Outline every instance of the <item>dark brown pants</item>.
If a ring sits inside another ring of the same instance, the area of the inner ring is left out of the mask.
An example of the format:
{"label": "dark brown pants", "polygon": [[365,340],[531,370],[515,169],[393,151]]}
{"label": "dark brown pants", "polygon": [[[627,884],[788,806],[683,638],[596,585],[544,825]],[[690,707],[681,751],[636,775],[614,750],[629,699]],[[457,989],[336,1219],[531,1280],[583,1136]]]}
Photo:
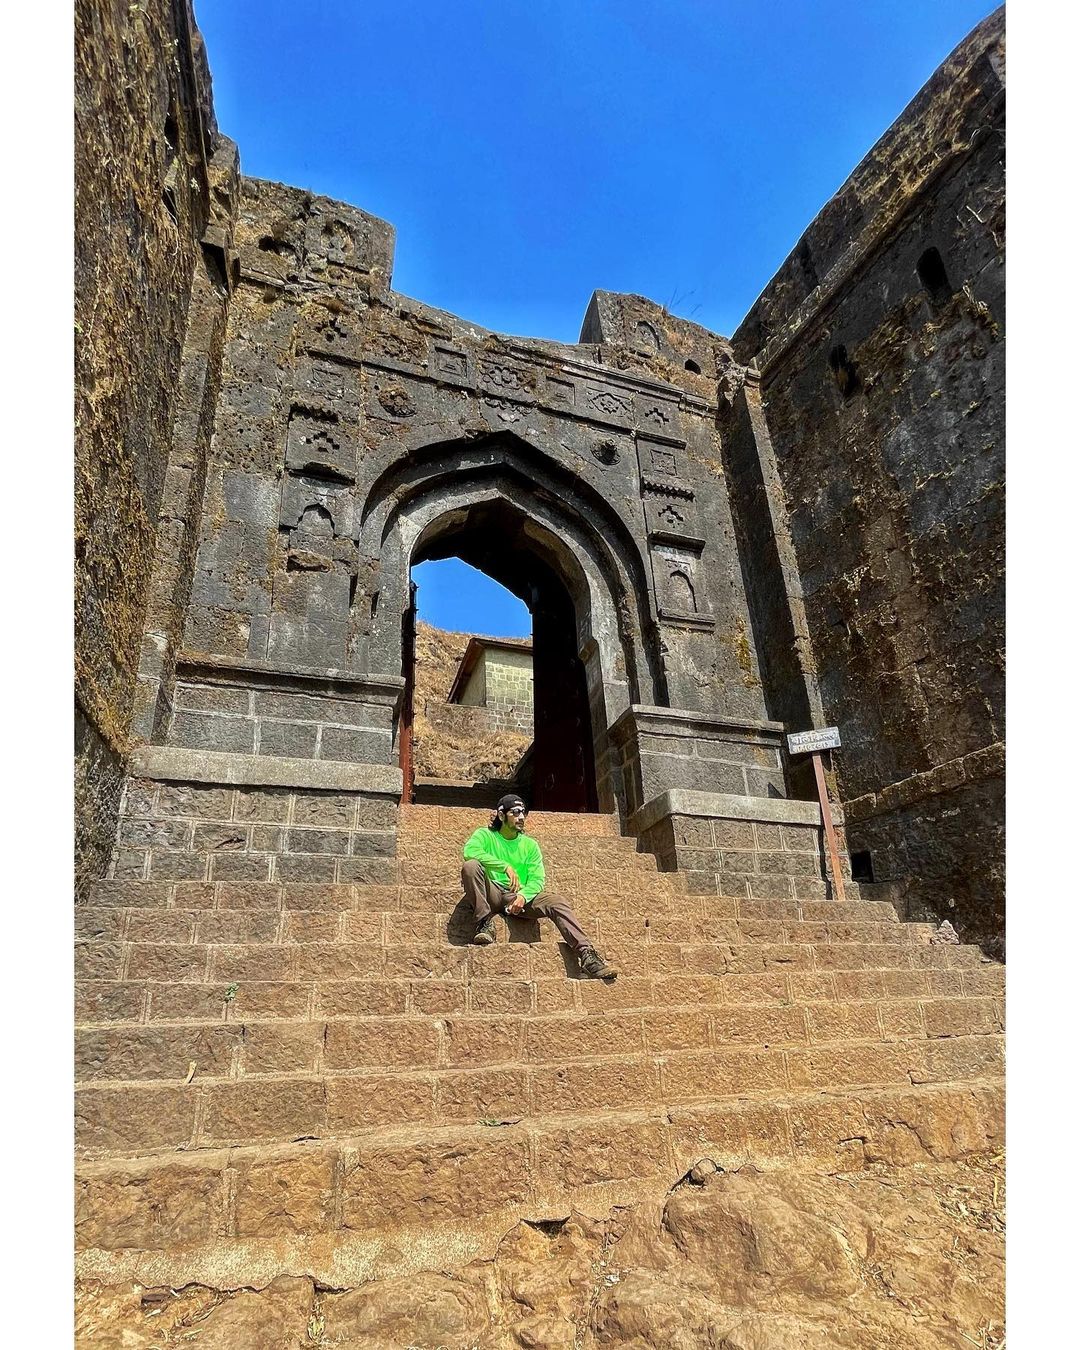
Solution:
{"label": "dark brown pants", "polygon": [[[518,917],[548,918],[553,922],[563,938],[576,953],[593,946],[568,901],[558,895],[542,891],[528,903],[523,914]],[[510,892],[488,878],[482,864],[476,861],[467,861],[462,868],[461,877],[465,895],[473,904],[475,920],[478,925],[496,912],[502,912],[513,897]]]}

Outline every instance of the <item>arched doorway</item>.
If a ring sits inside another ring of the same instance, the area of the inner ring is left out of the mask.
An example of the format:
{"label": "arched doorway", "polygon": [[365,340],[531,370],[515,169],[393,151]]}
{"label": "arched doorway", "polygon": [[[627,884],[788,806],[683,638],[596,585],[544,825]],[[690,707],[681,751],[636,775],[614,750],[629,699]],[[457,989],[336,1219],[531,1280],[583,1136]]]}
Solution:
{"label": "arched doorway", "polygon": [[560,742],[581,748],[581,761],[571,765],[562,757],[541,766],[543,793],[560,793],[559,780],[576,784],[576,799],[625,816],[628,766],[609,731],[632,704],[664,705],[667,697],[656,627],[649,614],[649,583],[642,545],[609,500],[534,444],[508,433],[421,445],[392,461],[372,485],[363,510],[360,551],[367,572],[358,589],[358,613],[371,615],[357,631],[356,660],[363,668],[395,678],[402,677],[411,603],[410,567],[416,562],[455,554],[524,597],[533,610],[535,642],[545,648],[553,667],[545,674],[545,754]]}
{"label": "arched doorway", "polygon": [[[561,576],[526,529],[526,518],[502,499],[481,502],[436,524],[417,542],[409,566],[454,556],[471,565],[521,599],[531,613],[533,626],[533,745],[518,786],[535,809],[577,812],[598,810],[594,741],[586,670],[579,654],[578,623],[573,600]],[[412,711],[415,665],[408,631],[403,642],[406,720]],[[401,764],[407,781],[413,772],[409,721],[403,726]],[[470,624],[471,631],[485,632],[484,615],[479,612]],[[415,624],[414,606],[407,623]]]}

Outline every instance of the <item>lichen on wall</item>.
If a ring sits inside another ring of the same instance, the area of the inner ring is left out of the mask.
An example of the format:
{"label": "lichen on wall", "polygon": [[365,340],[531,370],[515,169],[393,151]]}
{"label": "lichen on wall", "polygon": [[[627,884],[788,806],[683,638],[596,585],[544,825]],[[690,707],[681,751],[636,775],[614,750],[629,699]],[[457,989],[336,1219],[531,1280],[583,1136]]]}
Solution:
{"label": "lichen on wall", "polygon": [[77,875],[79,884],[102,872],[111,839],[120,764],[126,752],[159,509],[171,442],[176,387],[192,276],[208,208],[207,153],[214,130],[205,62],[187,7],[154,0],[138,5],[107,6],[79,0],[75,8],[76,57],[75,450],[75,690],[80,732],[77,750]]}
{"label": "lichen on wall", "polygon": [[834,760],[855,851],[869,854],[875,879],[902,882],[912,907],[952,919],[964,934],[999,948],[1003,927],[1000,851],[1003,822],[1001,762],[985,753],[1004,737],[1004,210],[1002,53],[1003,17],[989,18],[959,47],[810,227],[732,340],[739,360],[755,362],[794,551],[825,719],[840,724],[844,747]]}

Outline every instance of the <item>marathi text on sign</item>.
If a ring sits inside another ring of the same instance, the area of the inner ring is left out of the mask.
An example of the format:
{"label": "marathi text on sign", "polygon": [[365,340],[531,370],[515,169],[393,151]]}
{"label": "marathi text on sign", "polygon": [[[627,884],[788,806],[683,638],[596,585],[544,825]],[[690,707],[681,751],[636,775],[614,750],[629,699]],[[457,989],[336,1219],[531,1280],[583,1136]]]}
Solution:
{"label": "marathi text on sign", "polygon": [[834,726],[800,733],[788,734],[787,739],[789,754],[799,754],[822,750],[839,748],[841,743],[838,728]]}

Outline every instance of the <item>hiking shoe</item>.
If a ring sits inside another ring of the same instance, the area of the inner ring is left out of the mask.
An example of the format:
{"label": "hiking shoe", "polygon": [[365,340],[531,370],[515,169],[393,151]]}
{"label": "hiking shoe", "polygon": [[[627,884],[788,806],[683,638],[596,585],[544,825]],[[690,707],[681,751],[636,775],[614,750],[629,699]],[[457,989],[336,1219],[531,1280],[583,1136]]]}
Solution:
{"label": "hiking shoe", "polygon": [[475,945],[490,945],[496,941],[495,927],[493,917],[490,916],[477,927],[473,940]]}
{"label": "hiking shoe", "polygon": [[582,974],[590,978],[613,979],[618,975],[618,970],[615,966],[608,963],[595,949],[587,948],[581,951],[579,955],[579,965]]}

